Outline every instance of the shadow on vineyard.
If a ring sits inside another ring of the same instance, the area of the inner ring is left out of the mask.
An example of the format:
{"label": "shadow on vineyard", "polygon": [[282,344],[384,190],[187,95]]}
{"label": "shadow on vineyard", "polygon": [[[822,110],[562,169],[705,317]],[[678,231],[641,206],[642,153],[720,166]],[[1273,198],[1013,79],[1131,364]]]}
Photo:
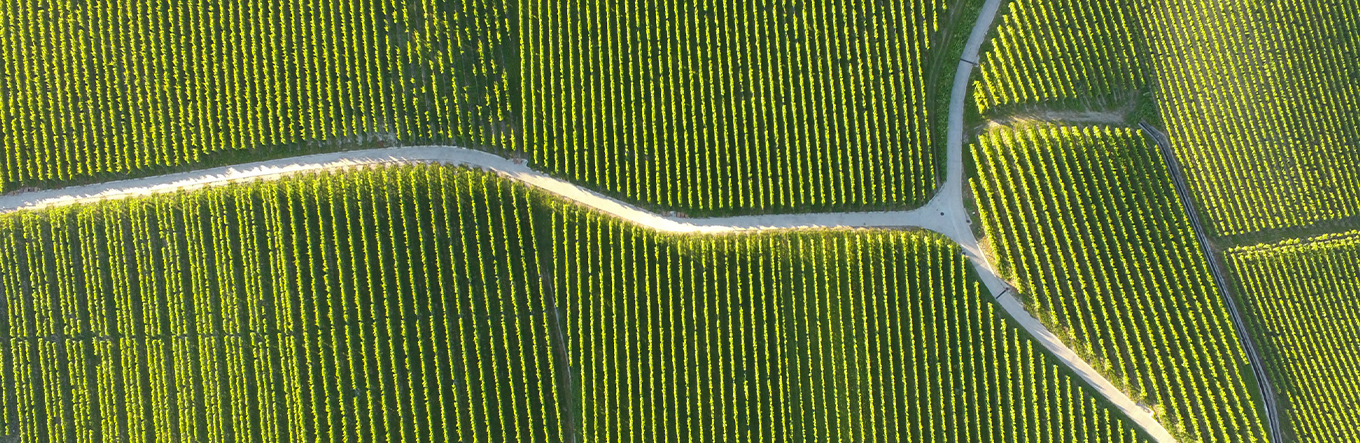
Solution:
{"label": "shadow on vineyard", "polygon": [[493,0],[109,3],[0,1],[0,192],[7,193],[0,227],[0,441],[494,441],[901,441],[1298,442],[1360,440],[1355,376],[1360,288],[1360,119],[1353,110],[1360,88],[1355,0],[1284,2],[1153,0],[773,0],[737,1]]}
{"label": "shadow on vineyard", "polygon": [[1359,229],[1328,234],[1231,248],[1224,251],[1222,257],[1234,281],[1233,289],[1241,303],[1248,330],[1262,354],[1266,373],[1273,383],[1281,413],[1283,434],[1297,441],[1351,439],[1359,437],[1353,424],[1358,419],[1355,410],[1339,406],[1357,401],[1356,391],[1343,387],[1329,368],[1339,365],[1350,365],[1360,353],[1360,341],[1355,338],[1355,317],[1360,267]]}

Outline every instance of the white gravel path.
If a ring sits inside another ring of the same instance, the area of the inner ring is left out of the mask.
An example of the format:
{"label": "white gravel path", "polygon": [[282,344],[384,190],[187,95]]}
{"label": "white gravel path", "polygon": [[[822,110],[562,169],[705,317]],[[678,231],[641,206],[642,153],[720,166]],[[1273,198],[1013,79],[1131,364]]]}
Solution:
{"label": "white gravel path", "polygon": [[188,190],[250,180],[272,179],[300,173],[369,165],[437,162],[481,168],[619,218],[660,231],[683,233],[716,233],[784,229],[848,227],[917,228],[938,232],[959,243],[967,259],[973,263],[984,285],[995,295],[1000,306],[1041,344],[1159,443],[1170,443],[1176,441],[1158,422],[1071,350],[1033,316],[1013,297],[1014,290],[999,278],[969,227],[970,222],[963,205],[963,112],[969,80],[979,50],[1000,5],[1000,0],[986,0],[981,15],[973,28],[957,68],[948,118],[946,179],[936,196],[922,208],[906,211],[811,213],[707,218],[677,218],[656,214],[533,170],[526,166],[490,153],[451,146],[400,147],[316,154],[143,178],[0,196],[0,213]]}
{"label": "white gravel path", "polygon": [[979,246],[979,242],[969,227],[970,221],[963,206],[963,113],[970,75],[976,65],[969,60],[978,60],[978,52],[990,29],[1000,4],[1000,0],[986,0],[981,13],[971,32],[958,65],[951,95],[947,139],[947,176],[940,192],[929,204],[934,206],[943,200],[940,210],[951,215],[950,231],[942,233],[961,245],[965,255],[974,265],[980,278],[997,300],[1000,306],[1040,343],[1139,427],[1154,441],[1161,443],[1172,443],[1176,441],[1164,427],[1152,417],[1149,410],[1137,404],[1062,342],[1037,319],[1031,315],[1015,297],[1016,291],[1001,279]]}
{"label": "white gravel path", "polygon": [[839,213],[811,213],[705,218],[682,218],[663,216],[614,199],[572,183],[532,170],[526,165],[486,152],[451,146],[417,146],[348,151],[308,155],[180,173],[0,196],[0,213],[183,191],[253,180],[265,180],[304,173],[385,164],[436,163],[467,166],[486,170],[613,216],[659,231],[682,233],[717,233],[785,229],[847,227],[881,227],[898,228],[917,227],[939,232],[947,232],[950,219],[931,207],[905,211],[890,211]]}

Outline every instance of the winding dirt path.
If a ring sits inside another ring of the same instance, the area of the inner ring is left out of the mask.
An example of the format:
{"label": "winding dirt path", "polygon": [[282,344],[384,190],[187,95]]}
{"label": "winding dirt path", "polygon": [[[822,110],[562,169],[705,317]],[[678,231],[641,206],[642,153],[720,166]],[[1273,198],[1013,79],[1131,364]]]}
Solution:
{"label": "winding dirt path", "polygon": [[923,207],[906,211],[811,213],[705,218],[676,218],[656,214],[529,168],[523,164],[489,153],[450,146],[404,147],[325,153],[143,178],[0,196],[0,213],[188,190],[253,180],[266,180],[302,173],[370,165],[422,163],[440,163],[481,168],[619,218],[659,231],[682,233],[706,233],[840,227],[918,228],[940,233],[958,243],[997,302],[1029,334],[1158,443],[1175,442],[1165,428],[1058,339],[1013,296],[1015,290],[1001,280],[980,247],[963,204],[963,112],[969,81],[982,44],[1000,5],[1000,0],[986,0],[977,22],[972,29],[956,71],[948,118],[946,179],[935,197]]}
{"label": "winding dirt path", "polygon": [[679,233],[720,233],[788,229],[851,227],[921,228],[943,233],[953,221],[933,205],[907,211],[809,213],[703,218],[679,218],[660,215],[534,170],[523,164],[486,152],[451,146],[421,146],[349,151],[308,155],[180,173],[0,196],[0,213],[85,203],[183,191],[256,180],[268,180],[305,173],[375,165],[431,163],[466,166],[486,170],[618,218],[659,231]]}

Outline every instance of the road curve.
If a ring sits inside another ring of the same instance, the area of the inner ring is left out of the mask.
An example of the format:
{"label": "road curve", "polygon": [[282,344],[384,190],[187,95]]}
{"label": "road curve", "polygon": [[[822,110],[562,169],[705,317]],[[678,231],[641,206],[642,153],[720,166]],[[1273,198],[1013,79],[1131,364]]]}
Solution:
{"label": "road curve", "polygon": [[1176,442],[1165,428],[1058,339],[1013,296],[1015,290],[1002,281],[980,248],[963,205],[963,115],[968,83],[980,50],[1002,1],[986,0],[968,39],[956,71],[948,117],[946,179],[932,200],[920,208],[904,211],[809,213],[703,218],[676,218],[653,213],[531,169],[523,164],[490,153],[451,146],[397,147],[316,154],[150,177],[0,196],[0,213],[176,192],[254,180],[268,180],[302,173],[387,164],[442,163],[483,169],[610,215],[654,230],[678,233],[712,233],[842,227],[917,228],[936,232],[956,241],[1000,306],[1027,332],[1156,442]]}
{"label": "road curve", "polygon": [[[432,163],[466,166],[485,170],[624,220],[655,230],[676,233],[727,233],[749,231],[850,227],[881,228],[918,228],[940,233],[959,243],[968,259],[973,262],[982,281],[993,294],[1002,294],[996,300],[1020,325],[1089,384],[1146,429],[1140,418],[1155,425],[1142,410],[1056,338],[1014,298],[981,253],[962,205],[962,144],[960,136],[950,138],[949,173],[939,195],[924,207],[906,211],[811,213],[703,218],[678,218],[656,214],[529,168],[525,165],[487,152],[449,146],[400,147],[316,154],[180,173],[0,196],[0,213],[28,210],[176,192],[257,180],[269,180],[305,173],[377,165]],[[1172,442],[1169,437],[1157,441]]]}
{"label": "road curve", "polygon": [[1014,295],[1016,291],[1001,279],[982,250],[970,227],[971,223],[963,206],[964,166],[963,114],[969,79],[978,59],[980,47],[986,38],[1001,2],[997,0],[986,0],[978,19],[972,30],[957,68],[951,96],[947,134],[947,169],[946,180],[936,197],[927,206],[938,206],[939,212],[949,213],[951,232],[942,232],[959,244],[968,260],[972,262],[980,278],[997,300],[998,304],[1023,328],[1097,392],[1118,409],[1155,442],[1172,443],[1176,441],[1171,435],[1147,410],[1137,404],[1062,342],[1037,319],[1028,312]]}
{"label": "road curve", "polygon": [[725,233],[745,231],[847,227],[920,228],[942,233],[948,232],[949,219],[927,207],[912,210],[838,213],[809,213],[701,218],[683,218],[660,215],[532,169],[523,164],[486,152],[451,146],[416,146],[347,151],[308,155],[157,176],[0,196],[0,213],[44,208],[190,190],[255,180],[269,180],[303,173],[378,165],[433,163],[466,166],[485,170],[612,216],[658,231],[677,233]]}

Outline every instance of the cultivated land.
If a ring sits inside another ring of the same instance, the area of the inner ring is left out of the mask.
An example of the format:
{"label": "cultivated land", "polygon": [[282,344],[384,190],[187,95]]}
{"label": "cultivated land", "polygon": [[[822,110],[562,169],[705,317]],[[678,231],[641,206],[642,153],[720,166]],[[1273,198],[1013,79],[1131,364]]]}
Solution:
{"label": "cultivated land", "polygon": [[1266,371],[1280,399],[1282,420],[1287,438],[1296,441],[1339,442],[1360,439],[1355,425],[1360,419],[1356,412],[1360,402],[1360,378],[1356,374],[1360,353],[1360,317],[1360,254],[1360,230],[1312,238],[1230,249],[1223,253],[1248,319],[1248,328],[1264,356]]}
{"label": "cultivated land", "polygon": [[405,166],[331,173],[5,215],[0,222],[6,304],[4,357],[12,388],[5,398],[12,430],[32,441],[130,439],[429,441],[481,440],[556,441],[632,438],[716,441],[831,438],[919,441],[1038,438],[1048,441],[1137,441],[1125,422],[1001,316],[955,246],[929,233],[870,231],[707,236],[662,235],[535,192],[495,175],[446,166]]}
{"label": "cultivated land", "polygon": [[1189,440],[1252,441],[1263,432],[1248,390],[1241,345],[1234,335],[1228,313],[1176,195],[1164,163],[1150,141],[1131,129],[1083,128],[1049,126],[1015,130],[997,129],[982,135],[971,150],[978,169],[973,188],[986,234],[1004,277],[1015,282],[1028,309],[1132,394],[1157,410],[1159,421]]}
{"label": "cultivated land", "polygon": [[[1095,124],[1086,114],[1122,113],[1122,127],[1139,127],[1168,148],[1163,157],[1176,165],[1172,178],[1185,177],[1184,206],[1204,223],[1197,247],[1214,262],[1234,260],[1219,247],[1232,244],[1232,251],[1256,250],[1252,246],[1355,229],[1360,140],[1354,130],[1355,63],[1345,56],[1356,44],[1357,7],[1352,1],[1276,3],[1121,0],[1074,2],[1063,0],[1010,1],[990,49],[985,52],[973,99],[979,111],[971,125],[987,135],[1001,126],[1030,127],[1035,121],[1075,125]],[[1286,358],[1253,326],[1276,320],[1259,317],[1307,318],[1307,305],[1279,305],[1269,314],[1243,307],[1264,290],[1243,280],[1251,275],[1218,271],[1216,285],[1238,309],[1232,313],[1236,332],[1244,343],[1255,379],[1247,382],[1263,414],[1264,435],[1271,441],[1318,439],[1347,442],[1345,435],[1325,430],[1360,427],[1355,418],[1292,405],[1292,401],[1334,402],[1335,395],[1302,389],[1279,370],[1281,359],[1302,358],[1302,352]],[[1268,297],[1304,297],[1315,288],[1328,288],[1351,272],[1339,266],[1310,268],[1299,258],[1273,271],[1290,277],[1290,286],[1274,286]],[[1349,383],[1345,373],[1324,372],[1310,378],[1312,386]],[[1310,362],[1326,361],[1327,351],[1318,350]],[[1309,436],[1291,432],[1295,426],[1308,427]],[[1328,331],[1343,334],[1349,326],[1338,325]],[[1045,244],[1052,249],[1079,238]],[[1123,261],[1140,249],[1128,248]],[[1232,268],[1221,262],[1209,269]],[[1300,396],[1315,395],[1318,400],[1303,400]]]}
{"label": "cultivated land", "polygon": [[1360,215],[1360,112],[1355,112],[1360,91],[1360,66],[1352,55],[1360,48],[1360,9],[1353,0],[1261,3],[1237,0],[1208,3],[1192,0],[1160,2],[1141,16],[1153,61],[1148,71],[1160,84],[1155,93],[1163,120],[1212,235],[1225,236],[1303,227],[1330,220]]}
{"label": "cultivated land", "polygon": [[555,234],[555,295],[563,306],[574,368],[580,368],[582,437],[592,441],[615,439],[729,441],[733,440],[988,441],[1134,441],[1133,429],[1090,400],[1093,396],[1004,318],[969,270],[957,246],[938,236],[884,231],[801,232],[711,237],[661,235],[573,208],[554,211],[565,231]]}
{"label": "cultivated land", "polygon": [[1013,0],[1007,2],[993,35],[988,41],[981,57],[977,76],[973,83],[972,100],[981,115],[993,119],[1030,112],[1119,110],[1126,115],[1139,100],[1146,83],[1133,33],[1138,27],[1130,0]]}
{"label": "cultivated land", "polygon": [[5,72],[0,87],[0,188],[47,186],[159,174],[178,167],[249,162],[262,155],[283,156],[362,143],[453,143],[501,152],[518,149],[518,69],[513,2],[461,0],[443,2],[303,1],[262,0],[179,5],[3,2],[0,15],[0,72]]}
{"label": "cultivated land", "polygon": [[[923,215],[938,211],[940,217],[928,224],[938,231],[951,233],[950,237],[962,244],[964,255],[982,271],[982,280],[996,296],[1000,306],[1028,331],[1033,334],[1036,340],[1072,369],[1104,397],[1111,400],[1117,408],[1142,429],[1152,434],[1159,441],[1171,441],[1164,430],[1145,415],[1125,396],[1083,362],[1037,322],[1026,314],[991,271],[965,224],[967,217],[963,215],[961,196],[962,141],[962,105],[972,64],[969,60],[974,59],[998,4],[993,1],[986,3],[980,12],[981,17],[968,35],[967,44],[963,45],[964,59],[958,64],[950,97],[948,152],[949,171],[941,192],[927,207],[905,213],[913,224],[916,220],[929,220]],[[873,225],[882,215],[859,218],[852,214],[831,214],[828,216],[811,216],[816,220],[849,220],[852,225]],[[556,182],[555,186],[565,184],[538,174],[516,173],[509,174],[514,178]],[[611,201],[602,206],[629,212],[626,206]],[[759,228],[765,221],[758,216],[744,222]],[[775,225],[784,226],[791,222],[785,217],[776,217]],[[123,189],[114,193],[124,195],[144,191]],[[579,195],[592,194],[578,188],[574,192]],[[679,225],[690,225],[670,218],[669,222]],[[801,223],[802,215],[792,217],[795,223]],[[20,196],[15,199],[22,201],[36,196]],[[55,200],[69,200],[66,196]],[[500,159],[500,163],[509,163],[504,159]],[[720,230],[731,230],[729,226]]]}
{"label": "cultivated land", "polygon": [[525,148],[533,162],[557,175],[643,205],[707,215],[740,212],[803,212],[814,209],[918,206],[926,201],[937,185],[936,125],[946,110],[928,106],[945,87],[927,83],[936,77],[926,70],[941,59],[945,70],[959,54],[946,46],[948,9],[980,1],[885,1],[838,0],[822,2],[701,2],[691,5],[640,1],[526,2],[523,8]]}
{"label": "cultivated land", "polygon": [[452,144],[530,160],[536,168],[646,207],[698,215],[914,207],[929,199],[940,180],[949,76],[980,0],[892,1],[679,4],[470,0],[374,2],[284,2],[269,0],[199,8],[12,5],[0,14],[0,26],[17,30],[0,36],[0,97],[0,190],[85,183],[358,146]]}
{"label": "cultivated land", "polygon": [[[1231,249],[1220,256],[1215,244],[1241,245],[1353,228],[1360,172],[1353,126],[1355,5],[1348,1],[1254,4],[1237,0],[1015,0],[1007,3],[989,48],[978,57],[1001,1],[676,4],[452,1],[140,6],[17,3],[0,9],[0,186],[50,187],[358,147],[448,142],[480,149],[408,148],[307,156],[250,166],[0,197],[0,236],[3,295],[6,430],[33,441],[129,439],[563,440],[634,439],[1129,440],[1133,426],[1156,441],[1174,441],[1159,420],[1186,441],[1283,441],[1275,405],[1282,406],[1288,440],[1349,441],[1348,391],[1346,317],[1302,315],[1352,303],[1353,233]],[[1133,125],[1170,148],[1179,201],[1167,191],[1168,169]],[[1234,338],[1218,292],[1245,306]],[[921,228],[925,231],[788,231],[848,227]],[[387,166],[429,162],[474,165],[495,175],[440,166]],[[980,209],[984,249],[970,227],[972,207]],[[1102,373],[1156,411],[1151,417]],[[672,405],[668,409],[619,412],[635,404]],[[228,185],[233,178],[266,178],[269,182]],[[1221,258],[1233,274],[1208,273]],[[1256,363],[1244,367],[1239,337]],[[964,170],[977,177],[964,193]]]}
{"label": "cultivated land", "polygon": [[1259,4],[1247,1],[1143,0],[1017,0],[1010,2],[982,60],[973,99],[984,118],[1004,117],[1012,113],[1039,110],[1108,110],[1130,107],[1126,120],[1131,124],[1146,119],[1165,127],[1184,169],[1211,237],[1245,235],[1267,231],[1299,232],[1300,228],[1360,216],[1360,136],[1353,105],[1360,87],[1359,67],[1346,54],[1355,53],[1360,16],[1353,0]]}

